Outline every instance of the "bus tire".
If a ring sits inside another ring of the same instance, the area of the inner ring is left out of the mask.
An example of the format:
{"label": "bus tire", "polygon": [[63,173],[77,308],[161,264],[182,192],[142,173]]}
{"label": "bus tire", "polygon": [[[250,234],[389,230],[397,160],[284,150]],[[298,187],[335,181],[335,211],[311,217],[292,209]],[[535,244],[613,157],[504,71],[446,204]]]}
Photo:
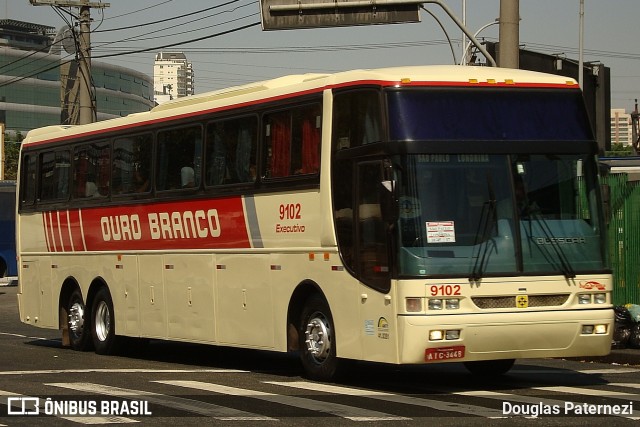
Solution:
{"label": "bus tire", "polygon": [[107,355],[112,354],[116,351],[117,345],[117,338],[115,334],[115,319],[112,299],[108,288],[102,286],[95,295],[92,307],[92,316],[91,329],[94,347],[97,354]]}
{"label": "bus tire", "polygon": [[494,360],[478,361],[464,362],[465,368],[474,375],[486,377],[499,376],[504,374],[510,370],[514,366],[515,359],[503,359],[499,360]]}
{"label": "bus tire", "polygon": [[309,297],[306,302],[301,314],[299,328],[299,345],[301,362],[306,375],[310,379],[320,381],[330,381],[336,379],[340,371],[341,362],[336,355],[335,331],[332,316],[328,305],[324,298],[316,294]]}
{"label": "bus tire", "polygon": [[66,307],[67,318],[66,320],[69,338],[69,343],[72,349],[78,351],[86,351],[91,348],[90,325],[90,317],[88,312],[80,290],[76,288],[71,294],[68,300]]}

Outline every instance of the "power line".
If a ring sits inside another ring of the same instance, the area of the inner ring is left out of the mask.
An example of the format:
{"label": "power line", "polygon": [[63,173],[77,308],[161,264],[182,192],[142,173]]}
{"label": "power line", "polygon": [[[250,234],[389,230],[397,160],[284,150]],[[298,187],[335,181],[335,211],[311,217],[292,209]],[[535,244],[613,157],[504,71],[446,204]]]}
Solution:
{"label": "power line", "polygon": [[211,10],[215,9],[235,3],[236,3],[242,0],[231,0],[231,1],[215,6],[203,9],[198,11],[192,12],[178,16],[151,22],[129,26],[111,29],[107,29],[98,31],[95,32],[106,32],[117,31],[141,27],[170,21],[182,18],[191,16]]}
{"label": "power line", "polygon": [[206,36],[179,42],[164,45],[124,52],[118,53],[93,56],[94,59],[112,57],[147,52],[155,50],[159,50],[184,44],[187,44],[213,38],[239,31],[256,26],[262,24],[259,22],[254,22],[256,23],[249,24],[236,28]]}

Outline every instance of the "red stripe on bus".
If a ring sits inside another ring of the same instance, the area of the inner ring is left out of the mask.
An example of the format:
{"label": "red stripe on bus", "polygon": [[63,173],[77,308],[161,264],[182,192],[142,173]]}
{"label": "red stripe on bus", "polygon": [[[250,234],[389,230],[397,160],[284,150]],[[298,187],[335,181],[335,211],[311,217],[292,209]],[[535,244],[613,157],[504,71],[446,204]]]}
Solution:
{"label": "red stripe on bus", "polygon": [[63,252],[71,252],[73,251],[71,239],[69,234],[70,227],[68,215],[68,211],[58,211],[59,225],[59,234],[61,241],[61,247]]}
{"label": "red stripe on bus", "polygon": [[68,212],[69,223],[71,238],[71,242],[74,251],[83,251],[85,250],[83,242],[80,223],[81,219],[79,210],[72,210]]}
{"label": "red stripe on bus", "polygon": [[58,238],[58,229],[57,212],[53,211],[48,212],[49,231],[50,239],[52,247],[52,252],[58,252],[60,246]]}
{"label": "red stripe on bus", "polygon": [[48,218],[48,213],[46,212],[41,213],[42,218],[44,231],[45,239],[47,247],[47,251],[50,252],[52,251],[52,245],[50,241],[49,223]]}

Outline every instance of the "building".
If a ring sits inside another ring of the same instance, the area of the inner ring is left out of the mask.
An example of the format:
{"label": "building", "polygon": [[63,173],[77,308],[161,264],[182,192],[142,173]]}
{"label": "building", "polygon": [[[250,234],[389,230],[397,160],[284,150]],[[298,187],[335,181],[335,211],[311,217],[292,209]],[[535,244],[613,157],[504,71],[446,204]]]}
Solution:
{"label": "building", "polygon": [[626,113],[625,109],[611,109],[611,144],[622,144],[624,147],[632,145],[632,125],[631,114]]}
{"label": "building", "polygon": [[182,52],[161,52],[156,55],[154,66],[154,99],[157,103],[161,103],[171,99],[194,95],[194,75],[192,65]]}
{"label": "building", "polygon": [[[51,27],[19,21],[5,19],[0,21],[0,122],[4,122],[8,133],[25,132],[34,128],[61,123],[61,96],[60,63],[75,57],[56,45],[58,49],[51,49],[56,33],[55,29]],[[95,91],[98,121],[148,110],[154,106],[152,88],[152,79],[145,74],[126,68],[97,61],[92,61],[92,75]]]}

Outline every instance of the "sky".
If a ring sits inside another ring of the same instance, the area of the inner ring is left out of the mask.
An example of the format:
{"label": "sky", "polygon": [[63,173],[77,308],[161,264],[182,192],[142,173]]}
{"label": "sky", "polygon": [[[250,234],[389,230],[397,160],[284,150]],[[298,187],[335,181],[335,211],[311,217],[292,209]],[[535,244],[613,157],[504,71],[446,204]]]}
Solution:
{"label": "sky", "polygon": [[[351,27],[272,31],[262,31],[260,24],[259,0],[109,0],[110,7],[92,10],[91,39],[93,60],[115,64],[136,70],[152,76],[155,53],[162,51],[182,51],[193,64],[196,94],[285,75],[316,72],[333,72],[351,69],[409,65],[453,64],[459,62],[463,49],[461,45],[462,32],[437,4],[426,4],[418,23]],[[633,109],[635,100],[640,98],[640,0],[584,0],[584,62],[600,61],[611,69],[611,108]],[[526,49],[551,55],[558,54],[577,61],[579,56],[579,0],[520,0],[520,44]],[[28,0],[0,0],[0,17],[31,22],[58,28],[71,18],[67,11],[59,14],[50,6],[32,6]],[[499,17],[500,0],[442,0],[473,34]],[[478,33],[478,39],[498,41],[498,25],[490,25]],[[467,12],[463,17],[463,3]]]}

